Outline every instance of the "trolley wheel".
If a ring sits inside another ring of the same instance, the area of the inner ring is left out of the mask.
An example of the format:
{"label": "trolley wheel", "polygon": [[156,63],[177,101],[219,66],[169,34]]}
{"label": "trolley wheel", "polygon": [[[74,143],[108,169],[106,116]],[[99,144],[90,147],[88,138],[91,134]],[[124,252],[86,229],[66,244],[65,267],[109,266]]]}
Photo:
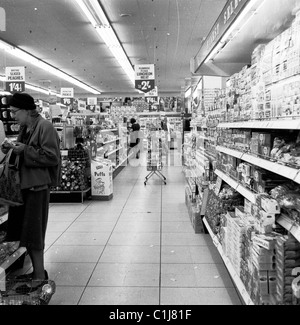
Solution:
{"label": "trolley wheel", "polygon": [[146,182],[144,182],[145,187],[146,186]]}

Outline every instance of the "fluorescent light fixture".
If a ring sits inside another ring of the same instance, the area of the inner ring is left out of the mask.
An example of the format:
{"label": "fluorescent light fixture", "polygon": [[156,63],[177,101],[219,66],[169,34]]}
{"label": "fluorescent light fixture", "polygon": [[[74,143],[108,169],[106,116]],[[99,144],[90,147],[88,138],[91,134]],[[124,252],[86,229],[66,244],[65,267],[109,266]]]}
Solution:
{"label": "fluorescent light fixture", "polygon": [[96,89],[91,87],[75,78],[65,73],[59,69],[54,67],[47,63],[39,59],[27,52],[26,52],[19,48],[13,46],[1,40],[0,41],[0,49],[4,50],[8,53],[15,56],[19,59],[23,60],[40,68],[62,79],[83,89],[96,95],[97,94],[101,94],[101,92],[100,91]]}
{"label": "fluorescent light fixture", "polygon": [[36,86],[29,84],[26,83],[25,86],[26,89],[28,89],[38,92],[48,95],[54,95],[58,97],[60,97],[62,96],[58,93],[51,91],[51,90]]}
{"label": "fluorescent light fixture", "polygon": [[186,98],[190,97],[192,92],[191,87],[189,87],[185,92],[185,98]]}
{"label": "fluorescent light fixture", "polygon": [[105,13],[97,0],[75,0],[81,9],[95,29],[101,38],[106,44],[111,52],[125,72],[133,84],[135,83],[135,75],[134,70],[115,33]]}
{"label": "fluorescent light fixture", "polygon": [[195,90],[195,92],[199,90],[202,90],[203,86],[203,81],[202,77],[199,81]]}
{"label": "fluorescent light fixture", "polygon": [[[227,46],[227,45],[242,29],[259,10],[263,4],[265,0],[250,0],[246,6],[238,16],[236,19],[229,28],[221,39],[216,46],[205,60],[204,63],[207,63],[212,59],[223,49]],[[255,9],[252,8],[259,2],[260,2],[259,6]],[[245,19],[245,17],[252,11],[251,15]]]}

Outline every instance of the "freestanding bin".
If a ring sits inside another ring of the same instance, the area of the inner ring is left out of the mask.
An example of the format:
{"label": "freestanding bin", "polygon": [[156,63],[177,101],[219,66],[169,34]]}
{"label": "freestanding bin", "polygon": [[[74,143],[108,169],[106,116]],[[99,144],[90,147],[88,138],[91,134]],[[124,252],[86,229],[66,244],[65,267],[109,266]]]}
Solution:
{"label": "freestanding bin", "polygon": [[98,200],[107,201],[113,198],[113,170],[111,161],[106,159],[100,158],[95,158],[91,160],[91,195],[93,200]]}

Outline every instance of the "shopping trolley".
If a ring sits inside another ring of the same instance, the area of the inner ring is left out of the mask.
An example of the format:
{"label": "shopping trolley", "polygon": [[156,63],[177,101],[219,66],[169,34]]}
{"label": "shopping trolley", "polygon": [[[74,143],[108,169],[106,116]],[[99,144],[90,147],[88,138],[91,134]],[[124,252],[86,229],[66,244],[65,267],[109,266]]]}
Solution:
{"label": "shopping trolley", "polygon": [[152,129],[147,138],[147,171],[151,171],[150,172],[145,178],[144,185],[146,185],[148,180],[154,175],[157,175],[164,183],[166,186],[166,178],[161,172],[163,164],[162,163],[162,154],[163,150],[161,132],[160,130],[154,130]]}

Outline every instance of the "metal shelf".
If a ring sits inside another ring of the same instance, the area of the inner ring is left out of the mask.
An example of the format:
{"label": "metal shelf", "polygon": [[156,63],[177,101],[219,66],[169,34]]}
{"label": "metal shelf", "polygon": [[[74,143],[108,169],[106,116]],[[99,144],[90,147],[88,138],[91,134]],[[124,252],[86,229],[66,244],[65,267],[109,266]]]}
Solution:
{"label": "metal shelf", "polygon": [[277,223],[279,224],[288,231],[300,242],[300,225],[299,225],[292,220],[287,216],[283,214],[281,214],[276,220]]}
{"label": "metal shelf", "polygon": [[111,140],[101,143],[104,145],[108,144],[109,143],[115,142],[116,141],[121,140],[121,138],[118,138]]}
{"label": "metal shelf", "polygon": [[250,201],[251,203],[256,204],[256,194],[251,191],[247,189],[236,181],[221,171],[216,169],[215,174],[218,176],[234,189]]}
{"label": "metal shelf", "polygon": [[263,121],[259,120],[253,121],[238,122],[224,123],[220,123],[217,128],[221,128],[248,129],[287,129],[300,130],[300,119],[279,119],[277,120]]}
{"label": "metal shelf", "polygon": [[253,155],[245,153],[242,153],[238,151],[219,146],[217,148],[218,151],[229,155],[245,161],[262,168],[287,178],[296,182],[300,185],[300,170],[283,165],[268,160],[253,156]]}
{"label": "metal shelf", "polygon": [[124,148],[122,147],[120,147],[106,154],[107,157],[120,150]]}
{"label": "metal shelf", "polygon": [[219,242],[216,236],[212,231],[209,224],[204,216],[203,221],[211,237],[214,244],[218,250],[220,255],[223,260],[226,267],[231,276],[231,277],[235,284],[238,290],[246,305],[254,305],[242,281],[237,273],[234,268],[230,260],[225,254],[223,251],[222,246]]}
{"label": "metal shelf", "polygon": [[6,270],[14,263],[24,254],[25,254],[27,250],[26,249],[25,247],[19,247],[14,253],[9,256],[8,257],[5,261],[0,264],[0,284],[1,286],[1,281],[4,281],[4,285],[5,284],[5,280],[6,274],[5,270]]}

